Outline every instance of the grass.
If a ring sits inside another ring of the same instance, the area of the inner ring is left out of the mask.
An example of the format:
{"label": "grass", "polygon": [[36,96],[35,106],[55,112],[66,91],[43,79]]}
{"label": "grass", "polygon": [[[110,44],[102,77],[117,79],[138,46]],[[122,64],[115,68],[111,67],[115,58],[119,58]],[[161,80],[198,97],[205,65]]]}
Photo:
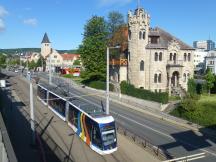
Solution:
{"label": "grass", "polygon": [[63,77],[71,79],[77,83],[78,84],[82,84],[80,83],[84,80],[80,77],[74,76],[71,74],[66,74],[62,75]]}
{"label": "grass", "polygon": [[178,96],[169,96],[169,101],[175,101],[180,100],[182,99]]}
{"label": "grass", "polygon": [[206,127],[210,127],[214,126],[215,130],[216,128],[216,95],[212,95],[210,96],[206,95],[202,95],[198,101],[197,102],[196,109],[193,111],[187,111],[185,110],[180,106],[176,109],[171,112],[170,114],[190,121],[201,125]]}

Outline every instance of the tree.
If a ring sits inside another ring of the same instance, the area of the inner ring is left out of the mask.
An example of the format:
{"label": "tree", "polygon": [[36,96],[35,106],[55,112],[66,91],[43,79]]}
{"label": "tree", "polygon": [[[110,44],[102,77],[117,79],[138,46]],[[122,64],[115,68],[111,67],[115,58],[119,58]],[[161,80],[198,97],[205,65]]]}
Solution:
{"label": "tree", "polygon": [[74,61],[73,65],[81,65],[81,61],[78,59]]}
{"label": "tree", "polygon": [[196,84],[194,80],[195,79],[190,78],[192,79],[189,79],[187,84],[188,86],[188,94],[190,98],[193,98],[196,94]]}
{"label": "tree", "polygon": [[84,36],[82,44],[79,48],[79,52],[81,56],[81,60],[85,69],[85,72],[81,73],[83,74],[82,76],[86,78],[83,78],[87,80],[96,79],[105,79],[106,69],[106,52],[107,36],[108,34],[105,21],[103,17],[93,16],[87,23],[84,28]]}
{"label": "tree", "polygon": [[109,32],[112,37],[113,35],[119,28],[120,27],[124,25],[125,25],[124,16],[120,13],[117,11],[111,11],[113,12],[109,12],[108,16],[108,20],[107,23]]}
{"label": "tree", "polygon": [[6,56],[5,55],[0,53],[0,67],[5,67],[6,65]]}
{"label": "tree", "polygon": [[214,77],[213,73],[209,70],[207,70],[207,72],[205,76],[206,84],[206,86],[208,90],[209,96],[210,94],[211,87],[212,89],[214,86],[215,77]]}

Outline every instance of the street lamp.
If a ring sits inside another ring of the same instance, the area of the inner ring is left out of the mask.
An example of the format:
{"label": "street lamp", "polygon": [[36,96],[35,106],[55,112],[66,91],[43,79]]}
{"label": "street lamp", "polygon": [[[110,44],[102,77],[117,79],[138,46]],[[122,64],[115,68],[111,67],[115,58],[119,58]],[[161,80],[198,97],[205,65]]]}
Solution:
{"label": "street lamp", "polygon": [[118,49],[121,47],[119,45],[114,47],[108,47],[107,45],[107,69],[106,84],[106,114],[109,115],[109,49]]}

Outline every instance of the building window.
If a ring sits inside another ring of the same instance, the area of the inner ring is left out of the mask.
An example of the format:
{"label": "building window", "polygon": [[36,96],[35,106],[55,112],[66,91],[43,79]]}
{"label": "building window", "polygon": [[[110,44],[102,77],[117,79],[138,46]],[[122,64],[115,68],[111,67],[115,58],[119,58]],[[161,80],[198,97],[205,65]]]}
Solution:
{"label": "building window", "polygon": [[173,58],[175,64],[176,62],[176,53],[174,53]]}
{"label": "building window", "polygon": [[162,52],[160,52],[159,55],[159,61],[162,61]]}
{"label": "building window", "polygon": [[142,32],[140,30],[139,34],[139,38],[141,41],[142,37]]}
{"label": "building window", "polygon": [[155,52],[155,61],[158,61],[158,54],[159,53]]}
{"label": "building window", "polygon": [[162,73],[158,74],[158,82],[161,83],[161,74]]}
{"label": "building window", "polygon": [[191,55],[192,54],[188,53],[188,61],[192,60],[191,59]]}
{"label": "building window", "polygon": [[144,62],[143,59],[140,63],[140,71],[144,71]]}
{"label": "building window", "polygon": [[128,33],[128,37],[130,41],[131,39],[131,31],[129,30]]}
{"label": "building window", "polygon": [[56,54],[54,57],[55,58],[57,58]]}
{"label": "building window", "polygon": [[187,55],[188,54],[184,53],[184,61],[187,61]]}
{"label": "building window", "polygon": [[128,52],[128,61],[130,61],[130,52]]}
{"label": "building window", "polygon": [[154,74],[154,83],[157,83],[157,74]]}
{"label": "building window", "polygon": [[170,61],[172,61],[172,56],[173,56],[171,52],[170,54]]}
{"label": "building window", "polygon": [[183,81],[186,82],[186,74],[184,72],[183,77]]}
{"label": "building window", "polygon": [[143,33],[143,38],[145,41],[145,30]]}

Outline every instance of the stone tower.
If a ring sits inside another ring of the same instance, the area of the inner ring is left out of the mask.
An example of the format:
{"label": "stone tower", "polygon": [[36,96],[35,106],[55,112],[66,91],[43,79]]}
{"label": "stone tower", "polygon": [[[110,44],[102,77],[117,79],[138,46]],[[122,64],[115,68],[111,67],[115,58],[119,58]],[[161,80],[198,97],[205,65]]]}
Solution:
{"label": "stone tower", "polygon": [[147,72],[146,68],[148,65],[149,60],[148,56],[146,52],[146,46],[148,43],[148,35],[150,26],[150,17],[148,13],[146,13],[144,9],[138,7],[133,14],[131,10],[128,13],[128,51],[128,79],[131,84],[136,85],[136,87],[139,87],[146,88],[145,86],[147,85],[146,80]]}
{"label": "stone tower", "polygon": [[50,42],[48,37],[47,34],[48,33],[45,33],[43,39],[41,43],[41,54],[43,57],[44,58],[50,54],[51,52],[51,42]]}

